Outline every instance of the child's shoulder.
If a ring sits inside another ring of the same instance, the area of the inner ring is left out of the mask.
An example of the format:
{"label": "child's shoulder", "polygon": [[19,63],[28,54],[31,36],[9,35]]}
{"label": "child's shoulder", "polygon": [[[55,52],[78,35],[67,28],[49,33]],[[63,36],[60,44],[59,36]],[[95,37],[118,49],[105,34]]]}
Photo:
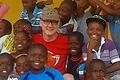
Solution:
{"label": "child's shoulder", "polygon": [[27,72],[18,79],[19,80],[27,80],[26,77],[27,79],[30,74],[30,71]]}
{"label": "child's shoulder", "polygon": [[49,72],[54,74],[59,73],[61,73],[59,71],[51,68],[45,68],[45,72]]}
{"label": "child's shoulder", "polygon": [[105,44],[108,45],[113,45],[115,43],[113,41],[109,39],[105,39]]}
{"label": "child's shoulder", "polygon": [[104,49],[109,49],[110,51],[116,49],[116,47],[113,41],[108,39],[105,39],[105,43],[103,45]]}

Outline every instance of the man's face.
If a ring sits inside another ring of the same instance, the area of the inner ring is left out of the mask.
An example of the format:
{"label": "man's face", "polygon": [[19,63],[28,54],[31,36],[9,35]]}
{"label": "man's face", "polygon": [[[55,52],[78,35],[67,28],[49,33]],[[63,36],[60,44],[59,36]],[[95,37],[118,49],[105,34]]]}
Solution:
{"label": "man's face", "polygon": [[47,21],[42,21],[41,20],[40,25],[42,28],[43,34],[49,36],[53,36],[57,33],[58,27],[58,21],[57,21],[45,20]]}

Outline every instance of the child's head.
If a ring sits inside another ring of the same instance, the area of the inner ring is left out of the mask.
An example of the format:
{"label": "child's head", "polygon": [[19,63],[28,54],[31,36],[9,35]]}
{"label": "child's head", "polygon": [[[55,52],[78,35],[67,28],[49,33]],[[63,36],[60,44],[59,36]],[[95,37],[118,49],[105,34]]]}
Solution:
{"label": "child's head", "polygon": [[85,0],[75,0],[75,1],[77,5],[77,10],[80,10],[78,11],[82,10],[83,11],[89,7],[89,2]]}
{"label": "child's head", "polygon": [[67,73],[63,75],[64,80],[74,80],[74,78],[72,74]]}
{"label": "child's head", "polygon": [[104,34],[104,31],[106,27],[106,20],[102,18],[102,17],[98,15],[94,15],[93,17],[87,19],[86,21],[88,28],[87,29],[87,33],[90,39],[95,38],[97,40],[101,40],[101,38]]}
{"label": "child's head", "polygon": [[36,5],[37,0],[22,0],[23,8],[28,11],[32,11],[33,9]]}
{"label": "child's head", "polygon": [[30,27],[32,27],[31,23],[27,20],[23,19],[19,19],[19,20],[15,22],[13,26],[14,30],[14,34],[18,33],[16,32],[25,31],[26,33],[30,33],[28,34],[32,33],[32,28]]}
{"label": "child's head", "polygon": [[22,76],[29,68],[27,61],[27,54],[21,54],[15,57],[17,58],[15,58],[16,64],[16,69],[15,67],[17,74],[18,72],[19,76]]}
{"label": "child's head", "polygon": [[74,17],[74,15],[77,11],[76,12],[77,6],[77,5],[74,1],[66,0],[62,2],[60,6],[58,11],[60,16],[61,21],[62,19],[65,20],[63,19],[68,19],[72,17],[73,15]]}
{"label": "child's head", "polygon": [[69,34],[69,41],[68,39],[69,43],[69,52],[71,56],[76,56],[80,54],[82,50],[82,47],[84,43],[83,42],[84,38],[82,33],[78,32],[73,32]]}
{"label": "child's head", "polygon": [[14,59],[10,54],[6,53],[2,53],[1,55],[0,53],[0,77],[5,78],[7,78],[9,75],[13,70],[14,63]]}
{"label": "child's head", "polygon": [[12,30],[12,26],[10,22],[8,20],[2,19],[0,22],[0,37],[1,37],[7,34],[10,34]]}
{"label": "child's head", "polygon": [[32,45],[31,45],[28,51],[29,55],[28,53],[28,60],[30,64],[30,68],[32,72],[36,74],[40,73],[44,70],[44,66],[47,61],[47,49],[44,45],[40,44],[34,44]]}
{"label": "child's head", "polygon": [[94,80],[105,80],[103,79],[105,76],[105,64],[102,60],[98,59],[93,59],[93,60],[90,65],[90,69],[91,79]]}
{"label": "child's head", "polygon": [[26,32],[22,31],[24,32],[19,32],[15,34],[14,39],[14,44],[16,51],[22,51],[27,50],[29,46],[31,43],[31,41],[29,36]]}

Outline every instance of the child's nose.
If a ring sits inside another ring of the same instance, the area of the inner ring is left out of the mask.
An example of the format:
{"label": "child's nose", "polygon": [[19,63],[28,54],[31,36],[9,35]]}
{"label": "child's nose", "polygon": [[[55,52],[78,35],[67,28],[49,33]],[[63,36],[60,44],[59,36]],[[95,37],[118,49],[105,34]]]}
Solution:
{"label": "child's nose", "polygon": [[36,56],[35,60],[36,58],[36,60],[40,60],[40,56]]}

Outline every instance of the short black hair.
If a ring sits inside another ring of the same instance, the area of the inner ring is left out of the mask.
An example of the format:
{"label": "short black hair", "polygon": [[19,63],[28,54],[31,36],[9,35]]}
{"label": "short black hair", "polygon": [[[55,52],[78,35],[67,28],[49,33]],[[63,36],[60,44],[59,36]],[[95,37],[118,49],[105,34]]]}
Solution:
{"label": "short black hair", "polygon": [[5,53],[0,54],[1,57],[4,57],[10,60],[10,62],[12,65],[13,68],[14,66],[15,59],[9,54],[5,52]]}
{"label": "short black hair", "polygon": [[82,43],[84,41],[84,37],[82,33],[80,32],[74,31],[76,32],[73,32],[69,33],[69,37],[68,38],[71,36],[77,36],[80,41],[81,39]]}
{"label": "short black hair", "polygon": [[43,49],[46,54],[48,54],[48,52],[46,51],[48,51],[46,47],[42,44],[31,44],[28,50],[28,56],[30,51],[31,53],[31,49],[32,50],[36,48],[38,48]]}
{"label": "short black hair", "polygon": [[90,65],[90,69],[92,70],[94,65],[97,63],[101,64],[105,69],[105,65],[104,61],[103,61],[99,59],[93,59]]}
{"label": "short black hair", "polygon": [[64,3],[69,5],[72,12],[77,13],[77,5],[75,1],[69,0],[64,0],[61,4],[61,5],[64,4]]}
{"label": "short black hair", "polygon": [[32,26],[30,22],[28,20],[24,19],[20,19],[16,21],[13,26],[18,23],[22,23],[22,25],[27,25]]}
{"label": "short black hair", "polygon": [[6,28],[9,32],[10,34],[12,30],[12,24],[7,20],[6,19],[2,19],[0,22],[0,23],[4,23],[4,24]]}

